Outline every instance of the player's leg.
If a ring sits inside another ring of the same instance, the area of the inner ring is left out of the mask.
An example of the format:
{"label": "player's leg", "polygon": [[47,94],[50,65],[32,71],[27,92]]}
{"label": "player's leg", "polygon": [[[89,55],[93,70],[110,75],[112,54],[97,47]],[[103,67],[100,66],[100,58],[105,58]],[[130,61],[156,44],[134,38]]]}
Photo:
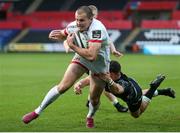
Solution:
{"label": "player's leg", "polygon": [[121,105],[116,97],[116,95],[115,97],[112,93],[105,91],[103,92],[104,94],[109,100],[117,110],[117,111],[122,112],[127,112],[128,110],[128,108]]}
{"label": "player's leg", "polygon": [[[135,117],[133,118],[138,118],[146,109],[148,106],[150,102],[149,98],[145,97],[145,96],[141,96],[141,97],[137,103],[128,104],[129,109],[131,116]],[[142,95],[142,93],[140,94]]]}
{"label": "player's leg", "polygon": [[[136,105],[128,105],[129,109],[129,111],[132,117],[137,118],[140,116],[141,112],[140,108],[141,104],[141,102]],[[133,111],[133,106],[136,108],[135,106],[139,106],[138,109],[134,110]]]}
{"label": "player's leg", "polygon": [[171,88],[167,88],[163,89],[158,89],[154,94],[154,96],[162,95],[172,97],[170,98],[175,98],[175,91]]}
{"label": "player's leg", "polygon": [[50,89],[50,90],[46,95],[40,105],[37,109],[34,110],[36,111],[26,114],[23,118],[23,122],[27,124],[28,123],[32,121],[33,119],[37,118],[40,114],[46,107],[57,99],[57,98],[71,87],[77,79],[81,77],[86,71],[84,68],[77,64],[71,63],[68,67],[65,73],[63,78],[59,84]]}
{"label": "player's leg", "polygon": [[[166,89],[156,90],[154,93],[153,97],[159,95],[163,95],[168,96],[174,98],[175,98],[175,91],[170,88],[168,88]],[[143,113],[146,109],[151,101],[151,99],[145,96],[143,96],[142,101],[140,108],[140,110],[139,115]],[[145,94],[150,90],[146,90],[142,92],[144,93],[142,94]]]}
{"label": "player's leg", "polygon": [[[117,111],[122,112],[127,112],[128,110],[128,108],[123,106],[124,105],[121,105],[116,97],[116,95],[115,97],[112,93],[105,91],[104,90],[104,94],[109,100],[117,110]],[[86,103],[86,107],[89,107],[90,95],[88,95],[88,99]]]}
{"label": "player's leg", "polygon": [[155,92],[162,82],[164,81],[165,77],[164,75],[158,75],[155,80],[153,80],[150,84],[150,89],[143,95],[141,107],[140,108],[142,114],[144,112],[151,101],[152,98]]}
{"label": "player's leg", "polygon": [[73,85],[75,81],[83,75],[85,71],[80,65],[72,63],[72,64],[69,65],[65,73],[63,78],[59,84],[51,89],[47,94],[41,104],[35,111],[35,112],[39,114],[51,103],[58,97],[66,91]]}
{"label": "player's leg", "polygon": [[150,88],[146,93],[146,94],[143,95],[150,99],[152,98],[155,92],[159,86],[165,78],[165,76],[163,75],[158,75],[155,80],[153,80],[150,84]]}
{"label": "player's leg", "polygon": [[93,75],[91,75],[90,78],[90,96],[89,109],[89,113],[88,111],[86,122],[87,120],[86,125],[89,128],[93,128],[94,126],[93,117],[99,106],[100,102],[100,97],[102,93],[105,86],[105,82],[100,79],[97,77]]}
{"label": "player's leg", "polygon": [[146,92],[146,94],[142,96],[142,101],[139,109],[135,112],[131,113],[133,117],[138,118],[147,108],[149,104],[150,103],[155,91],[156,91],[156,90],[160,85],[165,78],[166,77],[162,75],[158,75],[160,76],[157,76],[155,80],[152,81],[150,85],[150,89]]}
{"label": "player's leg", "polygon": [[88,96],[88,98],[86,103],[86,107],[90,108],[89,107],[90,97],[90,93]]}
{"label": "player's leg", "polygon": [[[175,98],[175,91],[171,88],[166,88],[164,89],[157,89],[154,93],[153,97],[160,96],[158,95],[168,96],[172,98]],[[148,90],[149,89],[145,89],[144,91],[143,89],[143,94],[146,94]]]}

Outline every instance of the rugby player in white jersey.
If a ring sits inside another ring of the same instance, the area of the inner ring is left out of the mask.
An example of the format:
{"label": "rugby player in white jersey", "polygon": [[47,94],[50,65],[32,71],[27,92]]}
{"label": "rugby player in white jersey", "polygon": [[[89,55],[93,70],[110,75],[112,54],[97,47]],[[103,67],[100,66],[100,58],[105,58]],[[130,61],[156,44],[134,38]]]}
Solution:
{"label": "rugby player in white jersey", "polygon": [[[106,91],[104,91],[105,96],[110,100],[113,105],[117,110],[117,111],[122,112],[127,112],[128,110],[128,108],[121,105],[118,100],[113,94]],[[109,43],[111,52],[114,56],[119,57],[123,56],[123,54],[116,50],[115,46],[114,45],[110,39],[109,37]],[[57,41],[60,39],[58,37],[61,32],[61,30],[52,30],[50,34],[50,39]],[[97,18],[98,14],[98,9],[95,7],[97,6],[91,5],[89,6],[88,6],[92,11],[94,19],[95,18]],[[67,40],[65,40],[63,44],[65,49],[66,53],[70,52],[71,50],[67,43]],[[67,30],[72,31],[76,30],[77,27],[73,26],[75,22],[76,21],[72,22],[68,27]],[[75,88],[80,86],[80,82],[77,82],[74,86]],[[88,108],[89,104],[89,101],[90,97],[88,95],[88,100],[86,105]]]}
{"label": "rugby player in white jersey", "polygon": [[[99,106],[99,100],[104,88],[106,83],[98,77],[96,76],[100,73],[107,73],[109,70],[110,57],[107,31],[104,25],[100,21],[93,19],[93,15],[91,9],[87,6],[82,6],[76,10],[75,15],[75,22],[70,23],[65,30],[58,31],[51,34],[50,32],[50,38],[58,39],[63,40],[67,39],[67,42],[70,48],[76,52],[76,54],[73,59],[71,65],[70,63],[62,79],[58,85],[56,85],[47,93],[42,102],[34,111],[27,114],[23,116],[23,122],[27,124],[38,117],[41,113],[47,106],[53,102],[70,88],[71,88],[74,83],[85,73],[89,70],[90,72],[90,96],[89,111],[87,115],[86,121],[86,125],[89,129],[94,127],[93,117],[95,113]],[[74,35],[73,33],[79,31],[87,35],[88,48],[81,48],[75,45],[73,41],[74,39]]]}
{"label": "rugby player in white jersey", "polygon": [[[127,112],[128,110],[128,108],[123,106],[124,105],[121,105],[116,97],[116,96],[113,95],[113,94],[106,91],[103,91],[104,94],[109,100],[117,110],[117,111],[122,112]],[[113,43],[110,39],[109,37],[110,50],[113,55],[117,57],[119,57],[123,56],[123,54],[116,50],[116,49]],[[97,7],[93,5],[89,5],[89,7],[92,11],[94,19],[95,18],[99,17],[98,16],[98,11]],[[81,88],[81,80],[77,82],[74,86],[75,89]],[[86,105],[88,108],[89,102],[89,95],[88,98]]]}

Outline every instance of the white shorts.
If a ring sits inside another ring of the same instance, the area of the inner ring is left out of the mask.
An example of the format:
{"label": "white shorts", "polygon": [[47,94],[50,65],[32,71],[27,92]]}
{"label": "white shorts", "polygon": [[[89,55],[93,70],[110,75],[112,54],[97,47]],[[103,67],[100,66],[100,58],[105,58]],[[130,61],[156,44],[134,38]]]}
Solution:
{"label": "white shorts", "polygon": [[87,70],[91,71],[89,72],[93,74],[104,73],[109,72],[109,70],[110,60],[108,59],[106,59],[100,55],[99,54],[96,61],[90,61],[82,57],[77,54],[76,53],[72,60],[72,63],[76,63],[80,65]]}

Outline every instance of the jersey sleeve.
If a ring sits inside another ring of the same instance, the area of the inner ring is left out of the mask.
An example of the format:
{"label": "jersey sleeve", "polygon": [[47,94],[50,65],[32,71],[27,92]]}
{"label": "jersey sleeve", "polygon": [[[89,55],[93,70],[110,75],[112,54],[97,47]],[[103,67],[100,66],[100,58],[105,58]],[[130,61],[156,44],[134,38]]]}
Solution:
{"label": "jersey sleeve", "polygon": [[98,28],[99,29],[94,29],[90,31],[90,38],[88,42],[91,42],[102,43],[105,38],[104,31],[102,29]]}
{"label": "jersey sleeve", "polygon": [[67,35],[71,33],[74,33],[77,29],[77,27],[75,21],[74,21],[70,23],[69,23],[65,29],[64,30],[64,34]]}

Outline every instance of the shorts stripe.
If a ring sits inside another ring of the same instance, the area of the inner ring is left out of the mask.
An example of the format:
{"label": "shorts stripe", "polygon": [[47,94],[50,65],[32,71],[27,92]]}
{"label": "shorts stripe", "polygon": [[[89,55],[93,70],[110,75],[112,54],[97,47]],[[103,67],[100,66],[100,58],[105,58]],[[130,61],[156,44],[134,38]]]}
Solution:
{"label": "shorts stripe", "polygon": [[85,70],[89,71],[89,69],[85,66],[79,62],[77,61],[71,61],[71,63],[74,63],[79,65],[85,69]]}

